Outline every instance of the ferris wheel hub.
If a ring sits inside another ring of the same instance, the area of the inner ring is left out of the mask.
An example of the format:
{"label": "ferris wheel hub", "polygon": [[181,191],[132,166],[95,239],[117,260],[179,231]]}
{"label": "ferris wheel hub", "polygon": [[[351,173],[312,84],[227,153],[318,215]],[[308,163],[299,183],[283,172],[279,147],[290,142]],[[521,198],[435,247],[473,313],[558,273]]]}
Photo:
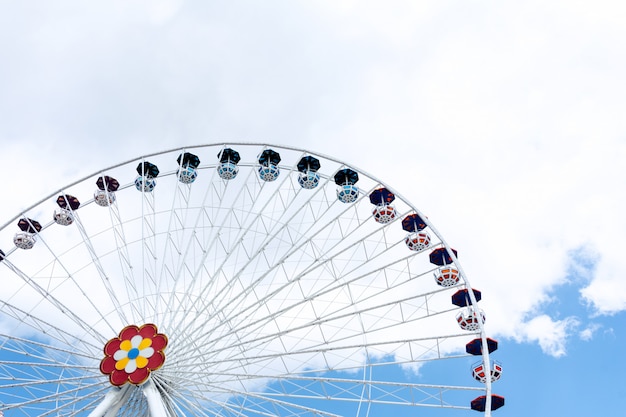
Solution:
{"label": "ferris wheel hub", "polygon": [[160,368],[165,362],[164,350],[169,342],[166,335],[158,332],[157,326],[153,324],[145,324],[139,327],[135,325],[125,327],[118,336],[108,341],[104,348],[105,355],[100,364],[100,369],[102,373],[109,376],[110,383],[115,386],[121,386],[127,383],[135,385],[141,385],[147,380],[151,372]]}

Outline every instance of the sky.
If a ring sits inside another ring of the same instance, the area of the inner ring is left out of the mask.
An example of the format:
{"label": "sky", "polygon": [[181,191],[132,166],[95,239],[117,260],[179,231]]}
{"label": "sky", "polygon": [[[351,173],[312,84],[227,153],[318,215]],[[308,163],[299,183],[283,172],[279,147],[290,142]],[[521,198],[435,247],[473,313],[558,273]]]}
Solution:
{"label": "sky", "polygon": [[626,6],[616,0],[499,2],[491,1],[233,1],[228,2],[179,0],[0,1],[0,174],[2,194],[0,224],[59,188],[101,169],[148,153],[189,145],[235,141],[246,141],[293,146],[336,157],[388,183],[423,212],[457,251],[471,284],[483,292],[481,307],[487,312],[487,332],[501,342],[496,357],[504,366],[504,376],[493,389],[507,398],[507,405],[497,415],[513,416],[616,414],[626,390],[622,375],[626,368],[621,348],[625,342],[626,286],[622,282],[622,238],[626,201],[622,195],[626,150]]}

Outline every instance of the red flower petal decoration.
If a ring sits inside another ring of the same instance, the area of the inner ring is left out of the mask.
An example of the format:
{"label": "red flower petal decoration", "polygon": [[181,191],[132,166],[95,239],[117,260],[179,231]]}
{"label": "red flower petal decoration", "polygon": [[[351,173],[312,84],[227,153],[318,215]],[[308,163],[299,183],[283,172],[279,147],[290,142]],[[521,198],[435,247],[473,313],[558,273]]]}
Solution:
{"label": "red flower petal decoration", "polygon": [[112,355],[118,350],[120,346],[121,340],[117,338],[111,340],[106,344],[104,349],[105,355]]}
{"label": "red flower petal decoration", "polygon": [[156,326],[152,324],[146,324],[140,329],[138,329],[138,334],[142,335],[142,337],[147,338],[152,338],[156,335],[158,331]]}
{"label": "red flower petal decoration", "polygon": [[161,334],[156,334],[152,339],[152,347],[157,351],[159,351],[163,349],[167,346],[168,341],[166,337],[165,336]]}
{"label": "red flower petal decoration", "polygon": [[120,386],[124,384],[128,381],[128,377],[129,377],[127,373],[123,371],[114,370],[110,375],[109,377],[111,384],[115,385],[116,386]]}
{"label": "red flower petal decoration", "polygon": [[146,368],[150,368],[151,370],[155,370],[161,367],[165,360],[165,357],[163,353],[159,351],[160,352],[155,352],[155,354],[150,358],[149,359],[148,364]]}
{"label": "red flower petal decoration", "polygon": [[146,381],[149,375],[150,371],[147,367],[146,368],[138,369],[134,372],[129,375],[128,380],[133,384],[138,385]]}
{"label": "red flower petal decoration", "polygon": [[[158,332],[157,326],[153,324],[145,324],[140,327],[133,325],[125,327],[116,338],[109,340],[105,345],[103,350],[105,355],[100,364],[100,369],[103,374],[108,375],[111,385],[120,386],[128,382],[137,385],[141,384],[148,379],[150,372],[160,368],[165,360],[164,350],[168,343],[167,336]],[[149,348],[146,348],[145,339],[150,339]],[[136,361],[137,357],[142,357],[141,363]]]}

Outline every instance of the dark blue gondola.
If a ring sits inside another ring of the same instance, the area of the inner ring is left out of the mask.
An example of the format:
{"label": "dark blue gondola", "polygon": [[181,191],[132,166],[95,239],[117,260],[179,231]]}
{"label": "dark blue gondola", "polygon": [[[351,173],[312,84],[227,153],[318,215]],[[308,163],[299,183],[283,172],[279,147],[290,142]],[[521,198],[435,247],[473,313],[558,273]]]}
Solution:
{"label": "dark blue gondola", "polygon": [[194,154],[188,152],[182,153],[184,154],[179,155],[176,161],[181,167],[189,167],[194,168],[194,169],[198,167],[200,163],[200,160],[198,156]]}
{"label": "dark blue gondola", "polygon": [[355,184],[359,179],[358,173],[352,169],[346,168],[337,172],[334,177],[334,180],[337,185],[351,184]]}
{"label": "dark blue gondola", "polygon": [[427,225],[424,221],[419,215],[414,213],[406,216],[402,221],[402,226],[403,230],[412,233],[420,231],[427,227]]}
{"label": "dark blue gondola", "polygon": [[218,174],[222,179],[227,180],[232,180],[237,176],[239,169],[237,165],[241,158],[238,152],[230,148],[224,148],[217,155],[220,160],[220,163],[217,168]]}
{"label": "dark blue gondola", "polygon": [[[438,248],[431,252],[429,256],[430,262],[436,265],[441,266],[447,265],[453,263],[453,259],[445,248]],[[451,249],[455,257],[457,257],[457,252],[455,249]]]}
{"label": "dark blue gondola", "polygon": [[395,195],[386,188],[383,187],[375,190],[371,193],[369,197],[372,204],[379,205],[384,205],[392,203],[395,199]]}
{"label": "dark blue gondola", "polygon": [[[477,411],[484,412],[486,409],[486,396],[480,396],[471,401],[471,409]],[[497,395],[493,394],[491,397],[491,411],[496,410],[504,406],[505,402],[504,397]]]}
{"label": "dark blue gondola", "polygon": [[176,161],[179,165],[180,168],[177,171],[178,180],[182,183],[188,185],[192,183],[196,180],[198,174],[196,168],[200,165],[200,160],[197,155],[187,152],[179,155]]}
{"label": "dark blue gondola", "polygon": [[298,177],[298,182],[302,188],[307,189],[313,189],[318,186],[320,181],[320,177],[317,173],[321,166],[319,159],[309,155],[301,158],[297,165],[297,168],[300,173]]}
{"label": "dark blue gondola", "polygon": [[260,155],[258,159],[259,164],[265,166],[269,166],[270,164],[274,165],[278,165],[280,163],[281,159],[280,154],[277,152],[271,149],[265,149]]}
{"label": "dark blue gondola", "polygon": [[[452,303],[460,307],[465,307],[472,304],[470,299],[469,292],[466,288],[458,291],[452,295]],[[480,290],[472,289],[473,293],[477,303],[480,301],[482,296]]]}
{"label": "dark blue gondola", "polygon": [[281,160],[280,154],[275,151],[271,149],[266,149],[258,156],[258,161],[260,165],[259,170],[259,175],[260,179],[266,182],[272,182],[276,180],[280,174],[280,170],[278,165]]}
{"label": "dark blue gondola", "polygon": [[230,162],[234,164],[238,164],[238,163],[241,159],[240,154],[236,151],[230,148],[224,148],[224,149],[220,151],[217,155],[221,163],[225,163]]}
{"label": "dark blue gondola", "polygon": [[311,172],[315,172],[319,170],[321,166],[319,159],[309,155],[304,157],[298,162],[297,167],[298,171],[302,173]]}
{"label": "dark blue gondola", "polygon": [[156,178],[159,174],[159,170],[157,166],[147,161],[138,164],[137,169],[136,169],[139,175],[142,176],[149,178]]}
{"label": "dark blue gondola", "polygon": [[348,168],[340,170],[335,174],[334,179],[335,183],[339,186],[337,192],[338,199],[343,203],[354,203],[359,198],[359,189],[354,185],[359,179],[357,172]]}
{"label": "dark blue gondola", "polygon": [[[477,338],[466,344],[466,352],[471,355],[478,356],[482,355],[482,339]],[[487,338],[487,348],[489,353],[495,352],[498,348],[498,343],[495,339]]]}

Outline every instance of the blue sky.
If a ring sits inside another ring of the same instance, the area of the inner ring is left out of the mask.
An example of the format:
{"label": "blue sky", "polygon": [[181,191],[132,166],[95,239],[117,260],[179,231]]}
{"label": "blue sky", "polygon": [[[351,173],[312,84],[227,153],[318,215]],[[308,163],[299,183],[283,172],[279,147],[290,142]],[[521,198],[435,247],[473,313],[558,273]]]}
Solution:
{"label": "blue sky", "polygon": [[343,159],[387,182],[428,215],[458,252],[472,284],[482,291],[488,331],[501,342],[496,357],[505,365],[504,376],[493,388],[508,399],[499,416],[617,414],[626,386],[621,377],[626,369],[623,357],[626,288],[621,277],[625,202],[621,192],[626,172],[626,80],[626,7],[619,1],[600,0],[592,3],[565,1],[490,2],[430,1],[317,1],[224,2],[177,0],[14,2],[0,0],[0,174],[4,196],[0,219],[8,219],[61,186],[104,167],[150,152],[199,143],[250,141],[291,145]]}

